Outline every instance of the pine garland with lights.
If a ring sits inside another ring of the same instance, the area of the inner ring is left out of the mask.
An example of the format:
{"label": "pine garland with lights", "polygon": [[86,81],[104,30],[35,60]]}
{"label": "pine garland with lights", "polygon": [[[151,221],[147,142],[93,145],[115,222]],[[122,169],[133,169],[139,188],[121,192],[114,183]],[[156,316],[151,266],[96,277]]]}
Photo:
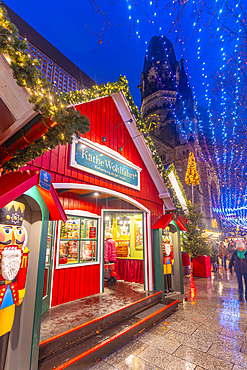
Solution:
{"label": "pine garland with lights", "polygon": [[[80,138],[79,133],[83,134],[89,131],[89,120],[84,116],[80,116],[78,111],[73,108],[74,105],[92,100],[100,97],[109,96],[115,93],[123,92],[128,103],[131,113],[135,117],[137,126],[141,134],[145,134],[144,138],[152,154],[152,156],[168,190],[178,213],[184,214],[181,206],[174,190],[170,183],[168,176],[152,140],[148,134],[148,130],[138,108],[135,104],[130,92],[127,80],[125,76],[120,76],[118,81],[111,83],[96,85],[89,89],[85,89],[61,94],[56,93],[47,79],[42,77],[40,71],[35,67],[40,63],[36,60],[32,60],[29,54],[27,56],[27,44],[24,40],[20,40],[18,30],[10,21],[4,8],[0,6],[0,53],[6,55],[10,60],[10,66],[13,71],[13,75],[16,80],[18,85],[26,88],[30,95],[30,102],[34,104],[35,110],[41,112],[44,118],[49,118],[58,124],[48,130],[45,135],[21,150],[17,150],[13,158],[3,163],[2,167],[3,173],[16,170],[30,161],[41,155],[47,150],[53,149],[59,144],[71,143],[73,134]],[[72,108],[67,109],[68,106],[72,106]]]}
{"label": "pine garland with lights", "polygon": [[17,28],[8,18],[6,9],[0,6],[0,54],[4,55],[8,61],[14,77],[18,85],[25,88],[30,95],[30,102],[34,104],[34,109],[42,114],[44,118],[49,118],[56,123],[56,126],[49,128],[45,135],[21,150],[17,150],[11,159],[3,163],[1,168],[4,174],[8,171],[14,171],[23,166],[31,160],[41,155],[46,151],[56,147],[59,143],[63,145],[71,142],[72,135],[80,137],[79,133],[83,134],[89,131],[90,125],[89,121],[86,116],[80,116],[79,112],[72,108],[68,109],[66,105],[64,105],[62,96],[55,92],[52,85],[47,79],[42,77],[41,73],[38,69],[39,61],[31,59],[31,56],[27,54],[27,50],[28,46],[26,41],[19,38],[19,33]]}
{"label": "pine garland with lights", "polygon": [[187,185],[191,185],[192,184],[195,186],[199,184],[200,179],[196,166],[195,160],[194,153],[191,151],[189,155],[188,165],[185,177],[185,182]]}

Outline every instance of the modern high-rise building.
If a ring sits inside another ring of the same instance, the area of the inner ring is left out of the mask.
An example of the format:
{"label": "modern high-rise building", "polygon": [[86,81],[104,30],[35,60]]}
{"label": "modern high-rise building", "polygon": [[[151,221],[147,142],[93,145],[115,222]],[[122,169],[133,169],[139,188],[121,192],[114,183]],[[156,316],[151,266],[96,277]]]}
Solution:
{"label": "modern high-rise building", "polygon": [[19,31],[20,37],[27,40],[28,46],[28,51],[31,57],[31,58],[39,60],[40,64],[39,68],[44,76],[53,84],[55,90],[59,92],[64,92],[73,91],[85,88],[90,88],[96,84],[93,80],[70,60],[57,49],[34,29],[6,5],[2,3],[7,10],[10,20],[15,24]]}

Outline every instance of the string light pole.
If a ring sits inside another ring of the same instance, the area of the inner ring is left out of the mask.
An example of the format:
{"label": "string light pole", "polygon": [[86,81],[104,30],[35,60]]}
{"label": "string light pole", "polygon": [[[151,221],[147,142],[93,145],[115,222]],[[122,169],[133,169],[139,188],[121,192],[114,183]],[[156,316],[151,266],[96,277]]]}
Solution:
{"label": "string light pole", "polygon": [[195,158],[193,152],[191,151],[189,155],[188,165],[187,168],[185,178],[185,182],[187,185],[191,185],[191,189],[192,205],[194,205],[194,191],[193,186],[195,186],[199,184],[200,178],[196,167]]}

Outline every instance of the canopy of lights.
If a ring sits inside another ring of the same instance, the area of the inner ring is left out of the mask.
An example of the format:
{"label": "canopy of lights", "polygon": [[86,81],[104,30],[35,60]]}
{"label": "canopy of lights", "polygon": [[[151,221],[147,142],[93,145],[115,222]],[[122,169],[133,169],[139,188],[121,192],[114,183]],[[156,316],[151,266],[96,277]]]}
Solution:
{"label": "canopy of lights", "polygon": [[[201,139],[197,149],[196,161],[203,161],[208,163],[216,170],[210,171],[216,186],[219,190],[217,194],[213,196],[213,211],[221,218],[223,225],[247,229],[247,197],[246,190],[247,172],[246,149],[245,142],[247,133],[246,114],[247,82],[247,66],[246,62],[247,52],[246,1],[231,0],[227,1],[223,0],[203,1],[199,0],[185,1],[139,1],[125,0],[129,18],[130,28],[137,38],[146,45],[146,52],[148,56],[148,44],[153,35],[169,38],[174,46],[177,60],[184,60],[187,75],[193,92],[198,120],[198,133]],[[201,181],[207,181],[205,176]]]}

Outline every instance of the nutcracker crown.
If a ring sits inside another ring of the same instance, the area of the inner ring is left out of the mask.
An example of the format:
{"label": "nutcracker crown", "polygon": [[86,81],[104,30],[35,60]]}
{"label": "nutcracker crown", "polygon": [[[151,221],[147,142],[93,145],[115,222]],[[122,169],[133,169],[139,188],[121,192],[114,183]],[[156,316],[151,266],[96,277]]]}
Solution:
{"label": "nutcracker crown", "polygon": [[0,224],[11,225],[18,226],[22,226],[22,224],[24,217],[25,209],[25,205],[22,203],[15,201],[13,201],[9,203],[4,207],[0,209]]}

